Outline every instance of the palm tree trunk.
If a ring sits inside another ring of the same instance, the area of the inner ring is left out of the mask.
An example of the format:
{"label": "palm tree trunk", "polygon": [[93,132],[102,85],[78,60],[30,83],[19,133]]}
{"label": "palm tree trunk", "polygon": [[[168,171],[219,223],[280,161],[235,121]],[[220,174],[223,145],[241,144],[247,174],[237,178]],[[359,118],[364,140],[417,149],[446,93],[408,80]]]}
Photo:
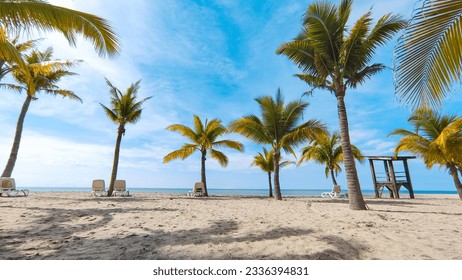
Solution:
{"label": "palm tree trunk", "polygon": [[280,155],[280,151],[276,151],[275,149],[274,154],[274,188],[275,196],[276,200],[282,200],[282,196],[280,187],[279,176],[279,167]]}
{"label": "palm tree trunk", "polygon": [[206,151],[202,151],[201,164],[201,181],[204,185],[204,196],[208,196],[207,186],[206,179],[206,168],[205,170],[206,154],[207,153]]}
{"label": "palm tree trunk", "polygon": [[448,166],[450,173],[452,177],[457,191],[460,199],[462,200],[462,184],[458,176],[458,172],[457,167],[453,166],[455,165],[451,165],[449,166]]}
{"label": "palm tree trunk", "polygon": [[118,132],[115,149],[114,153],[114,157],[112,171],[109,187],[107,196],[112,196],[114,188],[114,184],[117,177],[118,165],[120,152],[120,148],[122,137],[125,131],[124,126],[120,124],[118,131]]}
{"label": "palm tree trunk", "polygon": [[272,187],[271,178],[271,172],[268,172],[268,176],[269,188],[269,197],[273,197]]}
{"label": "palm tree trunk", "polygon": [[32,97],[28,94],[27,94],[20,113],[18,120],[13,144],[8,161],[2,174],[2,177],[11,177],[17,158],[22,134],[25,117],[29,107],[32,100]]}
{"label": "palm tree trunk", "polygon": [[345,102],[344,101],[345,92],[341,92],[336,94],[337,99],[338,115],[340,128],[341,144],[344,157],[344,165],[346,173],[348,190],[349,202],[349,208],[352,210],[366,210],[366,206],[361,191],[358,177],[350,142],[348,122]]}
{"label": "palm tree trunk", "polygon": [[330,169],[332,179],[334,187],[336,184],[337,186],[337,182],[335,178],[335,174],[333,170],[334,169]]}

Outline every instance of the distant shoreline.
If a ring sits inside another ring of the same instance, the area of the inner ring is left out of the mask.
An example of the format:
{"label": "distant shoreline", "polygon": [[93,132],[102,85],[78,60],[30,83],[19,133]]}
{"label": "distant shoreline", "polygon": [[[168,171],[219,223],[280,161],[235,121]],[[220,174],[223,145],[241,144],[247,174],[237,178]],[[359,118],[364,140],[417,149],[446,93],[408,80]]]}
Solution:
{"label": "distant shoreline", "polygon": [[[231,189],[209,188],[209,195],[221,195],[244,196],[259,196],[268,197],[268,189]],[[168,194],[186,194],[192,189],[188,188],[129,188],[131,193],[145,193]],[[322,192],[332,191],[329,189],[282,189],[282,196],[293,197],[315,197],[320,196]],[[23,187],[28,189],[32,192],[86,192],[90,193],[90,187]],[[414,190],[415,195],[432,195],[449,194],[447,195],[457,194],[456,190],[452,191],[444,190],[440,191],[436,190]],[[375,194],[374,190],[366,189],[362,190],[363,196],[374,196]],[[401,189],[400,195],[404,198],[409,197],[408,193],[405,189]],[[383,197],[388,197],[388,193],[384,192]],[[347,189],[342,189],[342,192],[347,192]]]}

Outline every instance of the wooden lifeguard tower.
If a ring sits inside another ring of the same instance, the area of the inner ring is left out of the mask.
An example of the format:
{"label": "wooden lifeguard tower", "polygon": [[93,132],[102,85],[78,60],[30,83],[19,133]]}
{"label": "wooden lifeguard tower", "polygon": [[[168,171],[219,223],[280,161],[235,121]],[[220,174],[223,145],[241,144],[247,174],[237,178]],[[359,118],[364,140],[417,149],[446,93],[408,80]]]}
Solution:
{"label": "wooden lifeguard tower", "polygon": [[[367,156],[369,161],[374,185],[375,193],[375,198],[380,198],[385,187],[389,190],[391,198],[399,198],[399,192],[401,187],[405,187],[409,192],[410,198],[414,200],[414,194],[411,181],[407,160],[417,158],[414,156],[400,156],[396,157],[388,156]],[[374,162],[375,161],[383,162],[384,172],[378,173],[377,174]],[[404,166],[404,171],[395,171],[395,167],[394,162],[402,162],[403,168]]]}

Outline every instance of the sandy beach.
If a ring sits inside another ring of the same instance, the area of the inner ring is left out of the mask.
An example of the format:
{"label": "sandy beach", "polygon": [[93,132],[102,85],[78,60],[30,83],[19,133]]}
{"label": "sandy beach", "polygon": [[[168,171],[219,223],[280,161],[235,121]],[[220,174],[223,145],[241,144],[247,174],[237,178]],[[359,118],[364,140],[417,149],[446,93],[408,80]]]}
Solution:
{"label": "sandy beach", "polygon": [[462,225],[462,204],[456,195],[419,195],[414,199],[382,199],[366,198],[370,211],[350,211],[346,199],[295,197],[277,201],[268,198],[248,197],[214,196],[207,198],[193,198],[185,196],[136,193],[131,197],[100,198],[90,197],[89,193],[63,192],[33,192],[27,197],[0,197],[0,259],[101,259],[105,260],[120,259],[301,259],[315,260],[319,259],[342,260],[401,259],[420,260],[427,259],[462,260],[462,244],[460,240]]}

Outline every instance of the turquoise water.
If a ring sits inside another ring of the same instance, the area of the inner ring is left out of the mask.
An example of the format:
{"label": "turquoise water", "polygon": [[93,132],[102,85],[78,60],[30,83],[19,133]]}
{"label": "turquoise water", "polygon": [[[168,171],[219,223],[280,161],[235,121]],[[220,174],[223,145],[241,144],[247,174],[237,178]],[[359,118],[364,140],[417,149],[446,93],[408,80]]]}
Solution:
{"label": "turquoise water", "polygon": [[[254,196],[268,196],[268,189],[208,189],[209,195],[231,195]],[[186,188],[129,188],[131,193],[152,193],[175,194],[185,194],[192,189]],[[289,189],[281,191],[283,196],[320,196],[321,192],[331,191],[327,189]],[[89,192],[91,188],[75,187],[29,187],[29,191],[46,192],[54,191],[59,192]],[[457,194],[457,191],[423,191],[415,190],[414,194]],[[374,190],[362,190],[364,195],[374,195]],[[407,191],[402,189],[400,194],[407,195]]]}

